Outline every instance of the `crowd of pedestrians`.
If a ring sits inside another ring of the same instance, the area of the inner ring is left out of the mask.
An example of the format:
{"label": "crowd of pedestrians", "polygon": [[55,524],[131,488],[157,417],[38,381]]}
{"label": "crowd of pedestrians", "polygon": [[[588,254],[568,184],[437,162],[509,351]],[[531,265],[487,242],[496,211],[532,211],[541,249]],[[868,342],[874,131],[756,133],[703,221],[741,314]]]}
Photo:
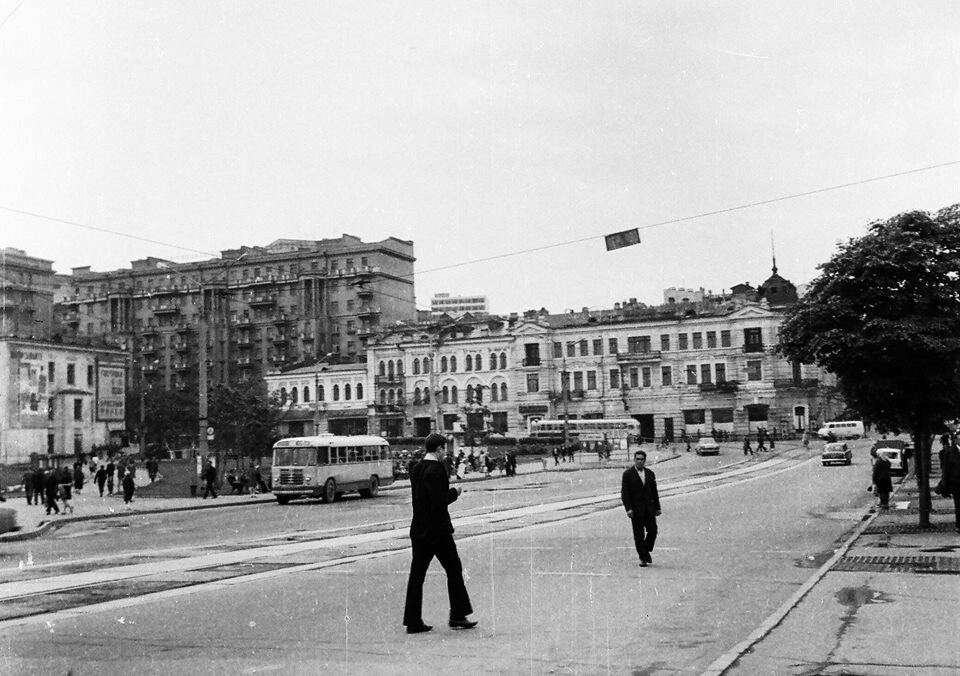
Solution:
{"label": "crowd of pedestrians", "polygon": [[[104,462],[93,458],[87,466],[79,459],[71,465],[45,468],[35,465],[25,471],[21,478],[27,504],[31,505],[44,506],[47,514],[74,513],[73,499],[75,494],[80,495],[90,482],[95,487],[100,497],[112,495],[116,486],[122,494],[124,504],[130,509],[136,489],[136,464],[133,459],[121,457],[115,462],[112,458]],[[159,461],[152,459],[146,463],[153,482],[159,475]]]}

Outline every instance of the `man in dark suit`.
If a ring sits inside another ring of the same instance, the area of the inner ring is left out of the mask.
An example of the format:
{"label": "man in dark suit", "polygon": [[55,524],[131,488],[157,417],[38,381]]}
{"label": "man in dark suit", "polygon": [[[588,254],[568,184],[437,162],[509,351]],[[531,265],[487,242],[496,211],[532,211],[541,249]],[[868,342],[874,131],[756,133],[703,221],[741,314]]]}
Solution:
{"label": "man in dark suit", "polygon": [[627,515],[631,520],[636,549],[640,559],[639,565],[644,568],[652,563],[651,553],[658,533],[656,517],[661,515],[661,509],[655,475],[651,470],[645,468],[646,452],[639,450],[634,453],[634,466],[623,472],[621,496]]}
{"label": "man in dark suit", "polygon": [[448,474],[441,461],[446,454],[446,438],[434,432],[425,439],[425,456],[410,471],[413,512],[410,534],[412,546],[412,560],[407,589],[403,623],[408,634],[431,631],[432,627],[422,622],[422,607],[423,586],[427,570],[435,556],[446,572],[450,607],[449,626],[456,629],[470,629],[478,623],[467,618],[473,611],[463,578],[462,566],[453,537],[454,530],[447,507],[460,496],[460,488],[450,488]]}

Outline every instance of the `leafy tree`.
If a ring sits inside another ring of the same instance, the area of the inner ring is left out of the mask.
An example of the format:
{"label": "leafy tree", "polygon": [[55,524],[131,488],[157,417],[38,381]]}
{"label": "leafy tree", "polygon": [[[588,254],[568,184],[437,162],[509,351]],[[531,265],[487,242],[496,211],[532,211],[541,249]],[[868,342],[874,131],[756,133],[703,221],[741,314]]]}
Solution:
{"label": "leafy tree", "polygon": [[929,527],[930,498],[929,485],[930,451],[934,433],[960,410],[960,204],[942,210],[933,217],[923,212],[910,212],[870,225],[867,235],[840,245],[837,253],[824,265],[805,296],[789,311],[781,329],[779,350],[785,357],[804,363],[815,363],[837,375],[839,388],[849,405],[884,428],[910,431],[917,454],[915,466],[920,495],[920,526]]}
{"label": "leafy tree", "polygon": [[215,430],[215,436],[212,447],[219,451],[231,451],[243,456],[258,458],[269,452],[273,444],[279,438],[277,431],[281,414],[280,400],[276,397],[268,397],[265,383],[259,381],[232,386],[218,385],[209,393],[208,420]]}
{"label": "leafy tree", "polygon": [[181,435],[196,436],[198,423],[198,409],[195,397],[183,392],[154,387],[141,392],[137,390],[128,391],[126,402],[127,428],[133,430],[140,430],[141,424],[140,409],[142,400],[144,406],[144,427],[142,431],[146,441],[163,445]]}

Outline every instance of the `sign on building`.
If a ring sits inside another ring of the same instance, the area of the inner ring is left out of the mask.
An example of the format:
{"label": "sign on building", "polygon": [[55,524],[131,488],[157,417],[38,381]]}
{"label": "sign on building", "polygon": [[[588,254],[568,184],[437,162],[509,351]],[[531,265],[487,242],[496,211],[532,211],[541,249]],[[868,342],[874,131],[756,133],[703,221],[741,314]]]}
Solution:
{"label": "sign on building", "polygon": [[96,402],[97,421],[123,421],[125,417],[125,388],[126,376],[124,364],[98,364],[97,369]]}

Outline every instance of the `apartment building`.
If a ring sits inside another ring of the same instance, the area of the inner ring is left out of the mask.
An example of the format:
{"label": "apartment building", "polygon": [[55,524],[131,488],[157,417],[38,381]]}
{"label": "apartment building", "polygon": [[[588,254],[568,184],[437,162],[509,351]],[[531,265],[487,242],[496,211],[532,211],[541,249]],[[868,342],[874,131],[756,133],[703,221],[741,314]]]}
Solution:
{"label": "apartment building", "polygon": [[489,313],[489,306],[486,296],[453,296],[448,293],[437,293],[431,298],[430,307],[430,313],[434,318],[444,314],[452,316],[460,316],[467,313],[476,315]]}
{"label": "apartment building", "polygon": [[29,256],[25,251],[11,247],[0,250],[0,336],[10,336],[42,338],[52,336],[55,277],[51,261]]}
{"label": "apartment building", "polygon": [[106,336],[132,352],[135,378],[187,391],[198,390],[200,354],[205,352],[209,382],[235,382],[258,378],[271,371],[331,354],[341,361],[362,360],[366,341],[381,325],[414,318],[413,243],[394,238],[368,243],[347,234],[335,239],[313,240],[279,239],[264,247],[245,246],[221,252],[220,258],[183,264],[152,257],[132,262],[130,268],[98,273],[87,267],[73,269],[72,275],[60,277],[55,309],[69,336]]}

